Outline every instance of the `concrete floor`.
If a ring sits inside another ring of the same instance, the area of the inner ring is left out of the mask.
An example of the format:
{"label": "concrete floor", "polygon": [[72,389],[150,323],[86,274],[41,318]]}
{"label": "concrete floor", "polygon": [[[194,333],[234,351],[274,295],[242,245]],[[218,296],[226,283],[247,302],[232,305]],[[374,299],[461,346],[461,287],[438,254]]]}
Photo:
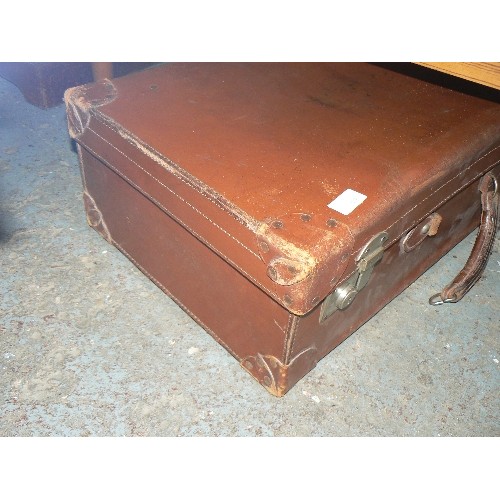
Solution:
{"label": "concrete floor", "polygon": [[67,134],[64,105],[43,111],[27,103],[16,87],[0,78],[0,436],[499,436],[500,343],[500,246],[498,239],[483,278],[459,304],[433,308],[426,300],[450,280],[463,265],[474,242],[473,233],[388,306],[317,365],[315,369],[281,399],[274,398],[241,369],[238,363],[191,319],[114,248],[87,226],[84,214],[78,160]]}

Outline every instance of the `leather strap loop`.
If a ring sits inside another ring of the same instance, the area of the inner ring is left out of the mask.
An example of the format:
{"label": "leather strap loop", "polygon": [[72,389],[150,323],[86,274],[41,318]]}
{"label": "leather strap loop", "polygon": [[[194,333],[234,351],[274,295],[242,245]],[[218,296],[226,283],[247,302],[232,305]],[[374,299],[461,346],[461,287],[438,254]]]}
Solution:
{"label": "leather strap loop", "polygon": [[495,238],[498,222],[498,217],[499,213],[498,202],[499,197],[497,180],[492,173],[488,173],[481,180],[479,186],[481,197],[482,210],[480,228],[474,245],[471,253],[464,267],[451,283],[443,289],[443,291],[431,297],[428,302],[432,305],[440,305],[444,303],[457,302],[471,289],[481,276],[486,266]]}

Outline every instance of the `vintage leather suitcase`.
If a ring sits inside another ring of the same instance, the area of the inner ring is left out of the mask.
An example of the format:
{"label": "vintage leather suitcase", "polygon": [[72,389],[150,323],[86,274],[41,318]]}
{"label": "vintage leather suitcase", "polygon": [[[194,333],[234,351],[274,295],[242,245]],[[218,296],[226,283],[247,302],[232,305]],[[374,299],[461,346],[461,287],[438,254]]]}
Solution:
{"label": "vintage leather suitcase", "polygon": [[371,64],[237,64],[174,64],[161,65],[132,75],[70,89],[65,94],[70,134],[77,141],[82,169],[85,207],[89,224],[113,244],[216,339],[271,393],[281,397],[313,366],[480,224],[481,228],[471,258],[457,279],[431,300],[434,304],[459,300],[479,277],[494,240],[498,205],[497,182],[500,158],[500,104],[456,91]]}

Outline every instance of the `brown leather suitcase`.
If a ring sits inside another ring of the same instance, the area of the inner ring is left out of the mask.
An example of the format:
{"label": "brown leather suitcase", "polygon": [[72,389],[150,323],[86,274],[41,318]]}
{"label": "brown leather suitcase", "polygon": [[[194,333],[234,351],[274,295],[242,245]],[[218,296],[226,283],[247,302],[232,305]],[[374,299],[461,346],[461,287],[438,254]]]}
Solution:
{"label": "brown leather suitcase", "polygon": [[113,244],[216,339],[272,394],[282,396],[324,357],[482,222],[471,257],[457,279],[431,300],[435,304],[459,300],[480,276],[495,236],[498,205],[497,182],[500,158],[500,106],[497,102],[453,90],[376,65],[358,63],[174,64],[161,65],[132,75],[70,89],[65,94],[70,134],[77,141],[82,169],[85,207],[89,224]]}

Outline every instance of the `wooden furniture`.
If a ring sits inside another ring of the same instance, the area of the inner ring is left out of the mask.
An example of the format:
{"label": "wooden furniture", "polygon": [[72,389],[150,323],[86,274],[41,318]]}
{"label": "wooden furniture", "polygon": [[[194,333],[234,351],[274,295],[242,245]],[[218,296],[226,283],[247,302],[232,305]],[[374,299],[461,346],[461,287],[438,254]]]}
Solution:
{"label": "wooden furniture", "polygon": [[481,84],[493,88],[500,89],[500,63],[496,62],[419,62],[414,64],[416,64],[448,74]]}
{"label": "wooden furniture", "polygon": [[62,104],[65,90],[72,87],[88,83],[94,80],[101,80],[105,78],[119,77],[132,72],[139,71],[154,64],[150,62],[117,62],[113,63],[67,62],[0,62],[0,76],[17,86],[27,101],[40,108],[45,109]]}
{"label": "wooden furniture", "polygon": [[92,62],[92,69],[94,80],[97,81],[105,79],[109,79],[113,78],[113,63],[109,62]]}

